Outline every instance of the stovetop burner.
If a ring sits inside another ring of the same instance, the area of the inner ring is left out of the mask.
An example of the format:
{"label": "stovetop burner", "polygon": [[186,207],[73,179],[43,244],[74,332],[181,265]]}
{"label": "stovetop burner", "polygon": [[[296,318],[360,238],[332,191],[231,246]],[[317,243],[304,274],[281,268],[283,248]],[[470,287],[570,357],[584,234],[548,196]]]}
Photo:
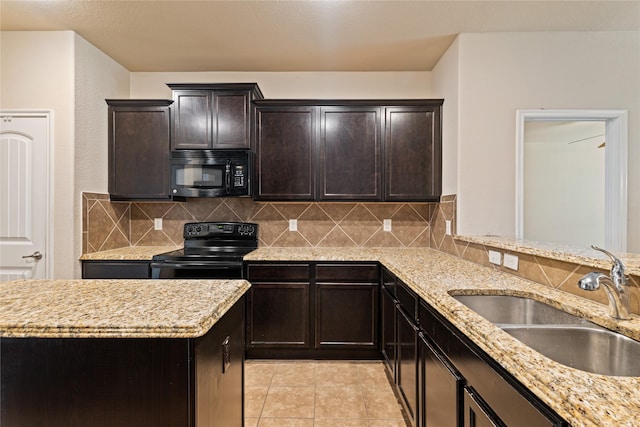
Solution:
{"label": "stovetop burner", "polygon": [[242,278],[242,261],[244,256],[258,247],[258,225],[251,223],[229,222],[203,222],[201,223],[188,223],[184,225],[184,248],[153,256],[151,265],[153,278],[180,278],[188,276],[190,278]]}

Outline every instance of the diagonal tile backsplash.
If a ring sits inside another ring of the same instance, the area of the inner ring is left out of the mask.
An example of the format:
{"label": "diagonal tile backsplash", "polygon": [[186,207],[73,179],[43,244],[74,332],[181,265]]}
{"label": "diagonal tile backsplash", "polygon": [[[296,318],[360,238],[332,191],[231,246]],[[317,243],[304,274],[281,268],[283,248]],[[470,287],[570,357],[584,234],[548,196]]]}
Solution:
{"label": "diagonal tile backsplash", "polygon": [[[183,243],[182,231],[184,223],[207,221],[239,221],[259,223],[260,247],[429,247],[431,243],[430,234],[430,217],[438,203],[367,203],[257,202],[249,198],[214,198],[190,199],[186,202],[111,202],[106,194],[83,193],[83,254],[126,246],[148,246],[179,245]],[[392,219],[392,232],[383,231],[383,219]],[[289,219],[297,219],[297,231],[289,231]],[[162,230],[154,230],[154,221],[157,217],[162,219]]]}

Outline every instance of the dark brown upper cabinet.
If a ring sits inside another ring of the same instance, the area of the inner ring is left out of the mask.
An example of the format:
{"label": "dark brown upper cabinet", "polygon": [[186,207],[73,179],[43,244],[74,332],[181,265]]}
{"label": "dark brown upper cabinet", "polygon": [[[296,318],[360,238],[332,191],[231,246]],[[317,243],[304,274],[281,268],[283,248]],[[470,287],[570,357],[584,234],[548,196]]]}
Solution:
{"label": "dark brown upper cabinet", "polygon": [[426,105],[409,107],[385,107],[385,201],[437,201],[441,193],[441,105]]}
{"label": "dark brown upper cabinet", "polygon": [[382,194],[381,111],[380,107],[368,107],[352,106],[334,107],[328,106],[320,108],[319,171],[319,183],[318,200],[381,200]]}
{"label": "dark brown upper cabinet", "polygon": [[256,158],[255,165],[256,199],[263,200],[315,200],[315,171],[316,110],[314,106],[261,105],[256,108],[256,125],[255,142]]}
{"label": "dark brown upper cabinet", "polygon": [[167,84],[173,90],[174,108],[174,122],[171,149],[251,149],[252,100],[264,98],[256,83],[225,83],[223,84]]}
{"label": "dark brown upper cabinet", "polygon": [[169,156],[170,150],[171,123],[170,100],[110,100],[106,100],[108,107],[108,166],[109,172],[108,187],[111,200],[170,200]]}
{"label": "dark brown upper cabinet", "polygon": [[441,193],[441,111],[443,100],[264,100],[256,101],[256,158],[255,179],[259,184],[255,196],[257,200],[374,201],[438,201]]}

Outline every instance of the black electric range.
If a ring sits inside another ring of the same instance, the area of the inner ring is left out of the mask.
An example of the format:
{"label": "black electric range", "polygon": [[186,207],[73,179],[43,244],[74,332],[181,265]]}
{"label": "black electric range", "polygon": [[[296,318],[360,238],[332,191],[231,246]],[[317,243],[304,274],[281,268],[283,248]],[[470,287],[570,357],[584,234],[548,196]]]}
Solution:
{"label": "black electric range", "polygon": [[253,223],[231,222],[201,222],[184,224],[184,247],[181,249],[157,255],[152,258],[151,267],[153,279],[238,279],[242,278],[243,257],[258,247],[258,225]]}

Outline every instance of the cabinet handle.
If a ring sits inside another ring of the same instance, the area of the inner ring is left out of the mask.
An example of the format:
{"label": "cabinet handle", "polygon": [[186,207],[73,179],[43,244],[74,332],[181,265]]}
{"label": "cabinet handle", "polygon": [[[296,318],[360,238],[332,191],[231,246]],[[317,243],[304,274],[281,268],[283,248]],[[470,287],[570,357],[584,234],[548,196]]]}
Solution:
{"label": "cabinet handle", "polygon": [[231,363],[230,336],[227,336],[222,343],[222,372],[224,375],[228,369]]}

